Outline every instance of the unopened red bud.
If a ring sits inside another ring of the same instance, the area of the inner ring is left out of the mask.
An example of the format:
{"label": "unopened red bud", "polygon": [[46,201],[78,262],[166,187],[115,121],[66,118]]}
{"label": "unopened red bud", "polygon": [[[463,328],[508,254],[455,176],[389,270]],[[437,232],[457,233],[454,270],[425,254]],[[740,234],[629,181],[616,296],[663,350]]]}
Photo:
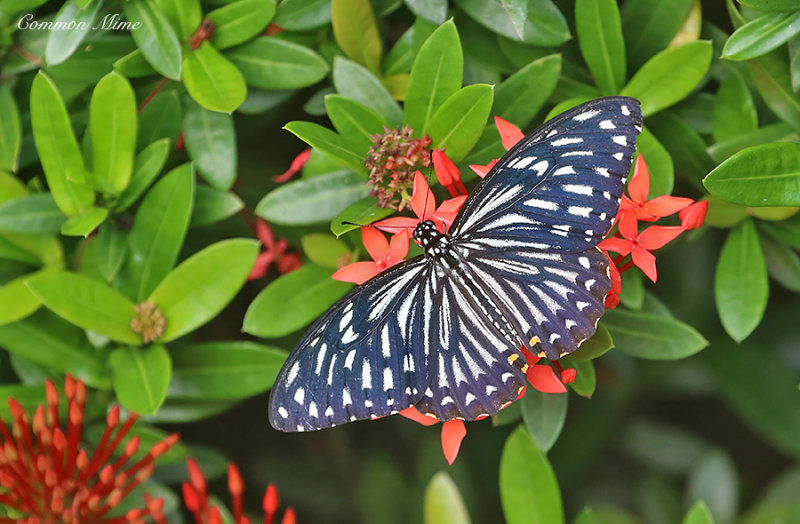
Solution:
{"label": "unopened red bud", "polygon": [[262,503],[263,510],[270,515],[274,515],[277,511],[280,501],[278,491],[274,484],[269,484],[266,490]]}
{"label": "unopened red bud", "polygon": [[244,489],[243,482],[240,472],[238,468],[233,462],[228,465],[228,488],[230,493],[235,496],[238,496],[242,494]]}

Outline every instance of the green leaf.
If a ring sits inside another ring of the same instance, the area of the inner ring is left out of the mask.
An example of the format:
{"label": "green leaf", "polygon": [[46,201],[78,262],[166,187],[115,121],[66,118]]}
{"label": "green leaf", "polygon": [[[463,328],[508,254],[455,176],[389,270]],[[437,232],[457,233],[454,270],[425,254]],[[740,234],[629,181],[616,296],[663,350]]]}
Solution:
{"label": "green leaf", "polygon": [[240,239],[228,239],[211,245],[184,261],[165,278],[147,299],[158,305],[167,320],[165,332],[160,340],[167,342],[183,335],[202,325],[218,314],[234,297],[245,282],[258,254],[258,245],[255,241]]}
{"label": "green leaf", "polygon": [[90,9],[83,9],[79,7],[75,0],[65,2],[53,20],[53,24],[69,24],[67,30],[52,30],[48,32],[47,44],[45,52],[45,58],[48,66],[56,65],[65,61],[71,56],[94,26],[96,16],[103,4],[103,0],[96,0]]}
{"label": "green leaf", "polygon": [[302,237],[301,242],[303,253],[315,264],[326,268],[337,269],[342,265],[341,262],[344,258],[350,256],[350,250],[345,243],[327,234],[321,233],[311,233]]}
{"label": "green leaf", "polygon": [[662,195],[671,194],[674,184],[674,168],[671,156],[661,143],[658,140],[647,128],[643,128],[636,141],[637,150],[641,153],[646,160],[650,177],[650,188],[648,196],[651,199]]}
{"label": "green leaf", "polygon": [[171,363],[169,354],[164,346],[158,345],[152,345],[145,348],[120,348],[111,353],[110,362],[113,375],[114,389],[118,400],[126,409],[141,414],[151,414],[156,412],[164,401],[171,376]]}
{"label": "green leaf", "polygon": [[752,206],[800,206],[800,144],[789,142],[781,142],[761,145],[746,149],[737,153],[723,162],[702,181],[710,193],[731,202]]}
{"label": "green leaf", "polygon": [[182,123],[182,106],[176,90],[172,89],[159,93],[139,112],[139,131],[137,139],[137,150],[141,150],[152,143],[163,138],[169,138],[172,144],[176,144]]}
{"label": "green leaf", "polygon": [[745,148],[772,142],[787,141],[796,141],[800,136],[792,126],[785,122],[777,122],[762,127],[748,133],[739,135],[726,141],[713,144],[707,148],[709,155],[717,162],[721,162],[735,153]]}
{"label": "green leaf", "polygon": [[157,8],[148,0],[129,0],[123,4],[126,17],[131,24],[139,25],[131,29],[131,35],[144,56],[156,71],[169,78],[176,80],[181,77],[181,47],[178,37],[163,12]]}
{"label": "green leaf", "polygon": [[113,69],[128,78],[135,78],[153,76],[158,74],[146,59],[139,48],[113,62]]}
{"label": "green leaf", "polygon": [[227,51],[226,55],[241,72],[248,86],[266,89],[296,89],[317,83],[327,75],[329,67],[326,61],[314,51],[304,46],[274,37],[259,37],[243,45]]}
{"label": "green leaf", "polygon": [[639,99],[642,104],[642,112],[644,116],[649,116],[684,99],[700,82],[708,70],[712,55],[712,47],[710,41],[696,41],[667,49],[654,56],[643,65],[623,89],[621,94]]}
{"label": "green leaf", "polygon": [[249,306],[244,318],[243,331],[257,337],[268,338],[280,337],[293,332],[307,325],[325,311],[351,288],[351,284],[330,279],[332,271],[318,266],[307,264],[296,270],[279,277],[262,290]]}
{"label": "green leaf", "polygon": [[197,103],[210,110],[227,113],[234,111],[244,102],[247,92],[244,76],[234,64],[220,54],[206,41],[199,48],[186,53],[183,62],[183,80],[188,92]]}
{"label": "green leaf", "polygon": [[155,0],[156,4],[167,18],[172,26],[177,32],[181,40],[188,41],[202,23],[202,13],[200,0]]}
{"label": "green leaf", "polygon": [[230,342],[214,342],[187,346],[172,350],[173,373],[168,392],[169,398],[180,398],[210,400],[221,400],[238,399],[264,392],[271,387],[287,355],[286,351],[273,347],[246,341],[232,341]]}
{"label": "green leaf", "polygon": [[796,293],[800,293],[800,257],[793,249],[779,241],[774,240],[768,235],[759,236],[764,254],[766,265],[770,276],[787,289]]}
{"label": "green leaf", "polygon": [[540,450],[547,452],[555,443],[563,427],[567,412],[568,398],[567,393],[542,393],[530,386],[521,401],[522,405],[522,417],[527,431]]}
{"label": "green leaf", "polygon": [[425,490],[424,507],[424,524],[467,524],[471,522],[463,499],[455,483],[446,472],[438,472],[431,478]]}
{"label": "green leaf", "polygon": [[375,111],[393,126],[399,125],[403,117],[403,112],[381,81],[361,65],[341,57],[335,57],[333,71],[333,81],[338,93],[350,99],[354,100]]}
{"label": "green leaf", "polygon": [[411,71],[408,90],[405,101],[405,121],[414,131],[416,136],[421,137],[428,132],[428,126],[436,110],[461,87],[463,72],[463,56],[457,31],[454,22],[450,20],[436,29],[420,48]]}
{"label": "green leaf", "polygon": [[95,349],[88,345],[80,329],[71,325],[46,311],[41,311],[25,319],[0,326],[0,345],[10,353],[58,372],[71,373],[93,387],[106,388],[111,386],[105,361],[106,353]]}
{"label": "green leaf", "polygon": [[[354,224],[369,224],[391,215],[395,211],[390,208],[379,207],[377,198],[373,196],[367,196],[350,205],[335,217],[331,221],[331,231],[337,238],[343,234],[358,228],[360,226]],[[346,224],[343,222],[352,222],[353,224]]]}
{"label": "green leaf", "polygon": [[317,124],[310,122],[294,121],[287,124],[283,127],[292,133],[315,149],[338,160],[358,173],[366,174],[365,159],[364,153],[356,140],[338,134]]}
{"label": "green leaf", "polygon": [[723,50],[722,57],[731,60],[748,60],[767,53],[784,43],[800,31],[800,8],[791,11],[767,13],[749,22],[735,31],[727,41]]}
{"label": "green leaf", "polygon": [[384,126],[388,127],[388,121],[372,109],[356,101],[337,94],[330,94],[325,97],[325,108],[329,118],[339,134],[358,142],[363,149],[365,155],[372,144],[371,135],[382,133]]}
{"label": "green leaf", "polygon": [[275,24],[288,30],[295,31],[300,31],[315,28],[328,24],[331,20],[331,0],[284,0],[279,3],[274,21]]}
{"label": "green leaf", "polygon": [[714,289],[717,308],[724,328],[731,337],[738,342],[744,340],[760,323],[765,311],[769,292],[769,286],[765,262],[754,223],[748,219],[730,233],[721,252],[716,272]]}
{"label": "green leaf", "polygon": [[608,95],[617,93],[624,83],[626,78],[625,44],[623,38],[619,9],[615,0],[578,0],[575,5],[575,22],[578,41],[582,55],[601,91]]}
{"label": "green leaf", "polygon": [[237,156],[236,139],[232,115],[210,111],[196,104],[187,104],[183,125],[183,130],[186,150],[198,170],[205,180],[213,187],[219,190],[229,190],[235,181],[237,170]]}
{"label": "green leaf", "polygon": [[238,0],[209,12],[206,17],[217,25],[210,43],[218,50],[220,50],[243,43],[255,36],[265,28],[275,14],[275,0]]}
{"label": "green leaf", "polygon": [[100,225],[105,221],[109,213],[107,208],[92,206],[82,214],[73,216],[65,223],[61,226],[61,233],[66,236],[75,236],[86,237]]}
{"label": "green leaf", "polygon": [[16,233],[31,234],[53,233],[59,231],[66,218],[54,201],[53,196],[47,193],[25,195],[3,202],[0,206],[0,231]]}
{"label": "green leaf", "polygon": [[113,195],[118,195],[127,187],[132,173],[137,133],[136,101],[133,90],[127,79],[118,73],[112,72],[102,78],[93,91],[90,107],[90,129],[92,141],[93,159],[92,171],[86,174],[88,181],[99,191]]}
{"label": "green leaf", "polygon": [[448,157],[455,162],[460,162],[470,151],[480,137],[492,107],[493,97],[492,86],[484,84],[475,84],[460,89],[446,100],[433,115],[428,123],[427,130],[431,137],[435,147],[445,149]]}
{"label": "green leaf", "polygon": [[51,192],[59,208],[67,215],[79,214],[93,203],[94,195],[91,189],[84,185],[74,181],[83,178],[85,171],[82,155],[74,135],[66,108],[59,92],[52,80],[40,71],[33,80],[30,97],[31,123],[37,151]]}
{"label": "green leaf", "polygon": [[746,62],[751,80],[768,106],[777,117],[793,126],[796,130],[800,130],[800,101],[792,89],[789,67],[780,51],[774,52]]}
{"label": "green leaf", "polygon": [[688,499],[704,501],[701,506],[702,510],[692,510],[699,515],[703,515],[706,520],[697,520],[697,522],[714,522],[714,518],[721,522],[731,522],[736,518],[738,507],[738,482],[736,470],[732,461],[725,453],[718,450],[713,450],[705,453],[690,471],[687,482],[687,491]]}
{"label": "green leaf", "polygon": [[714,100],[713,115],[713,137],[715,142],[723,142],[754,131],[758,128],[758,117],[754,103],[746,84],[740,76],[732,74],[722,82]]}
{"label": "green leaf", "polygon": [[137,200],[147,189],[161,171],[167,159],[170,152],[170,140],[167,138],[162,138],[152,143],[139,153],[135,158],[130,183],[120,196],[114,206],[117,211],[121,212],[125,210]]}
{"label": "green leaf", "polygon": [[190,227],[196,227],[211,224],[217,222],[233,215],[240,211],[244,206],[244,202],[234,193],[223,191],[204,185],[197,185],[194,206],[191,216]]}
{"label": "green leaf", "polygon": [[82,328],[90,330],[122,343],[136,345],[141,344],[141,337],[131,329],[131,321],[134,316],[134,304],[120,293],[105,283],[81,275],[58,271],[50,271],[29,279],[28,286],[44,305],[66,320]]}
{"label": "green leaf", "polygon": [[621,13],[624,38],[626,45],[629,64],[638,67],[654,55],[667,47],[678,32],[689,14],[694,0],[630,0],[625,2]]}
{"label": "green leaf", "polygon": [[405,3],[412,13],[428,22],[438,25],[444,22],[447,16],[447,0],[405,0]]}
{"label": "green leaf", "polygon": [[549,55],[533,61],[521,68],[496,87],[494,94],[493,113],[521,128],[528,126],[535,116],[541,109],[556,87],[561,70],[562,61],[560,55]]}
{"label": "green leaf", "polygon": [[148,192],[137,212],[133,226],[129,234],[129,253],[127,270],[138,301],[143,300],[152,292],[174,267],[187,232],[194,200],[194,176],[191,164],[187,163],[175,168],[166,175]]}
{"label": "green leaf", "polygon": [[566,21],[556,6],[549,0],[534,0],[527,2],[516,0],[457,0],[456,4],[462,9],[474,20],[483,25],[492,31],[515,41],[523,41],[530,45],[551,47],[559,45],[569,39],[569,33]]}
{"label": "green leaf", "polygon": [[382,53],[382,44],[375,18],[369,0],[332,0],[331,5],[332,27],[336,41],[347,57],[360,64],[375,73],[379,72]]}
{"label": "green leaf", "polygon": [[583,397],[588,398],[592,397],[596,388],[597,380],[595,369],[592,361],[580,362],[574,362],[570,361],[566,362],[562,360],[562,365],[566,368],[571,368],[575,369],[577,373],[575,381],[569,384],[570,388]]}
{"label": "green leaf", "polygon": [[678,117],[668,112],[664,112],[648,119],[649,128],[663,145],[672,157],[674,164],[675,172],[680,174],[699,189],[703,189],[701,179],[715,167],[716,163],[708,156],[705,143],[698,133]]}
{"label": "green leaf", "polygon": [[627,311],[620,309],[605,312],[604,324],[613,338],[615,346],[618,350],[635,357],[652,360],[674,360],[688,357],[702,350],[709,343],[694,328],[674,318],[661,316],[645,312]]}
{"label": "green leaf", "polygon": [[93,262],[101,276],[108,282],[113,281],[119,272],[123,264],[127,250],[127,232],[124,232],[112,223],[106,223],[100,227],[97,234],[87,249],[85,256],[87,262]]}
{"label": "green leaf", "polygon": [[778,222],[760,222],[759,225],[762,230],[769,235],[779,241],[800,250],[800,215],[794,215],[792,218]]}
{"label": "green leaf", "polygon": [[570,362],[586,362],[598,358],[614,347],[614,343],[609,332],[603,323],[599,323],[595,334],[580,345],[578,350],[564,357],[563,361]]}
{"label": "green leaf", "polygon": [[796,93],[800,88],[800,36],[796,35],[790,39],[788,43],[791,84],[792,88]]}
{"label": "green leaf", "polygon": [[500,461],[500,495],[506,522],[510,524],[555,524],[564,523],[563,508],[557,480],[545,455],[536,445],[527,431],[519,427],[507,438]]}
{"label": "green leaf", "polygon": [[700,500],[694,504],[685,517],[682,522],[682,524],[714,524],[714,520],[706,504],[701,500]]}
{"label": "green leaf", "polygon": [[783,11],[796,9],[800,7],[798,4],[797,0],[743,0],[738,2],[745,6],[762,11]]}
{"label": "green leaf", "polygon": [[366,196],[368,188],[363,178],[347,169],[309,178],[305,178],[285,184],[267,194],[258,204],[255,211],[257,215],[271,222],[288,225],[306,225],[329,221],[350,205]]}
{"label": "green leaf", "polygon": [[610,506],[604,506],[597,507],[587,506],[579,513],[572,524],[642,524],[642,521],[633,517],[624,511]]}
{"label": "green leaf", "polygon": [[[22,276],[12,280],[0,286],[0,304],[4,304],[0,311],[0,326],[25,318],[35,312],[41,305],[40,301],[35,297],[27,286],[27,281],[31,278],[35,277],[36,273]],[[2,345],[7,348],[7,343]]]}
{"label": "green leaf", "polygon": [[20,120],[18,107],[14,99],[10,85],[6,83],[0,86],[0,113],[3,117],[0,121],[0,171],[4,170],[12,172],[16,171],[19,153],[22,142],[22,130]]}

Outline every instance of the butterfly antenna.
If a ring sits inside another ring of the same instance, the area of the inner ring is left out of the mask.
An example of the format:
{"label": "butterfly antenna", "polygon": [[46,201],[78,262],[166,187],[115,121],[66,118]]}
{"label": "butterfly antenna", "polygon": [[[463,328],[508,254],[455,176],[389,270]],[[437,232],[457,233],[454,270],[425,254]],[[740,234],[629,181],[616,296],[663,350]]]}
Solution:
{"label": "butterfly antenna", "polygon": [[387,226],[380,226],[373,224],[360,224],[348,221],[343,221],[340,225],[350,225],[360,227],[373,227],[377,228],[381,227],[404,228],[413,228],[417,226],[403,226],[399,225]]}
{"label": "butterfly antenna", "polygon": [[432,179],[433,165],[433,151],[430,152],[430,161],[428,177],[427,183],[430,191],[426,192],[423,208],[423,217],[426,215],[428,198],[431,193],[430,187]]}

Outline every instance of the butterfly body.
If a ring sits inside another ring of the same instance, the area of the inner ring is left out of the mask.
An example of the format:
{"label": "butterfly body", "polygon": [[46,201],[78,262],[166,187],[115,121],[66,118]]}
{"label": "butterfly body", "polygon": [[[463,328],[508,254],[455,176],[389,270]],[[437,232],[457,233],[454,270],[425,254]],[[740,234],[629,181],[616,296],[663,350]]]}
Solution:
{"label": "butterfly body", "polygon": [[355,420],[383,417],[412,406],[441,420],[479,418],[496,413],[518,396],[525,383],[526,361],[519,348],[524,347],[540,357],[556,359],[571,352],[594,333],[610,283],[607,257],[596,247],[613,224],[642,121],[638,101],[625,97],[607,97],[583,104],[551,120],[519,142],[498,163],[470,195],[447,233],[439,230],[431,220],[421,221],[412,234],[426,253],[384,271],[343,298],[311,326],[287,360],[274,385],[270,402],[270,423],[284,432],[320,429]]}

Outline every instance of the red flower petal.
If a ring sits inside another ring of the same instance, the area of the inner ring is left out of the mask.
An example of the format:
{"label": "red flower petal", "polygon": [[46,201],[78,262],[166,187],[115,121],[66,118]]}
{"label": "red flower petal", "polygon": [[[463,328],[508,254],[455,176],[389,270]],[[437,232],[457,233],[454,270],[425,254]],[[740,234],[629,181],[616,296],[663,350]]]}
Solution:
{"label": "red flower petal", "polygon": [[565,393],[567,390],[551,366],[544,364],[539,365],[533,365],[529,366],[526,375],[531,385],[538,391],[546,393]]}
{"label": "red flower petal", "polygon": [[652,251],[660,248],[676,238],[686,230],[681,226],[650,226],[639,235],[639,243],[647,250]]}
{"label": "red flower petal", "polygon": [[676,197],[669,195],[663,195],[645,203],[643,207],[644,210],[651,215],[658,218],[669,216],[687,207],[693,203],[693,200],[685,197]]}
{"label": "red flower petal", "polygon": [[429,187],[424,175],[418,170],[415,174],[412,197],[410,201],[411,208],[420,220],[425,220],[428,213],[436,207],[435,197]]}
{"label": "red flower petal", "polygon": [[651,253],[639,245],[635,245],[631,253],[634,264],[642,270],[642,271],[651,281],[656,282],[657,278],[656,263],[656,257]]}
{"label": "red flower petal", "polygon": [[273,177],[273,181],[280,183],[286,182],[294,175],[300,171],[309,158],[312,150],[309,148],[300,153],[291,163],[288,170],[281,174]]}
{"label": "red flower petal", "polygon": [[260,253],[259,254],[247,278],[249,280],[257,280],[261,278],[266,274],[268,267],[274,259],[273,253],[265,251]]}
{"label": "red flower petal", "polygon": [[494,120],[504,148],[508,151],[521,140],[524,138],[524,134],[516,126],[497,116],[495,116]]}
{"label": "red flower petal", "polygon": [[638,223],[636,214],[629,211],[624,211],[621,215],[618,222],[618,230],[622,237],[631,240],[635,240],[638,236]]}
{"label": "red flower petal", "polygon": [[444,223],[449,227],[452,223],[461,207],[467,198],[467,196],[465,195],[446,200],[433,212],[429,218],[435,218]]}
{"label": "red flower petal", "polygon": [[466,435],[466,427],[462,420],[455,419],[444,422],[442,427],[441,438],[442,448],[446,459],[451,466],[458,454],[463,439]]}
{"label": "red flower petal", "polygon": [[577,375],[577,370],[573,368],[566,368],[561,373],[561,381],[565,384],[573,383],[576,379]]}
{"label": "red flower petal", "polygon": [[489,164],[485,165],[468,165],[479,177],[484,178],[495,165],[498,161],[498,159],[493,159]]}
{"label": "red flower petal", "polygon": [[[456,166],[445,154],[441,149],[434,149],[433,154],[433,163],[436,176],[440,183],[447,188],[451,196],[456,197],[459,193],[460,187],[457,187],[461,181],[461,175],[459,170]],[[459,185],[463,188],[463,183]]]}
{"label": "red flower petal", "polygon": [[632,241],[616,237],[611,237],[605,239],[598,244],[598,247],[603,250],[608,251],[612,251],[622,255],[626,255],[630,253],[632,246]]}
{"label": "red flower petal", "polygon": [[634,171],[627,188],[628,193],[633,201],[640,204],[644,203],[647,199],[650,181],[649,180],[649,171],[643,156],[640,154],[635,162]]}
{"label": "red flower petal", "polygon": [[681,225],[684,229],[689,230],[699,228],[704,222],[708,206],[708,201],[703,201],[697,202],[687,207],[680,211],[679,216],[681,221]]}
{"label": "red flower petal", "polygon": [[370,261],[362,261],[353,263],[342,267],[332,274],[330,278],[345,282],[351,282],[360,285],[381,272],[380,266],[374,262]]}
{"label": "red flower petal", "polygon": [[405,232],[400,234],[394,234],[391,238],[387,254],[387,258],[392,265],[401,261],[404,260],[408,253],[409,249],[409,241],[408,236]]}
{"label": "red flower petal", "polygon": [[267,249],[271,249],[274,245],[275,241],[273,232],[267,222],[263,218],[258,218],[256,225],[256,235],[259,240]]}
{"label": "red flower petal", "polygon": [[416,407],[412,406],[410,407],[398,412],[398,414],[404,417],[419,423],[425,426],[429,426],[435,424],[439,422],[439,420],[432,416],[422,414]]}
{"label": "red flower petal", "polygon": [[384,235],[378,229],[371,227],[361,227],[362,242],[370,256],[375,262],[379,261],[386,256],[389,250],[389,244]]}

